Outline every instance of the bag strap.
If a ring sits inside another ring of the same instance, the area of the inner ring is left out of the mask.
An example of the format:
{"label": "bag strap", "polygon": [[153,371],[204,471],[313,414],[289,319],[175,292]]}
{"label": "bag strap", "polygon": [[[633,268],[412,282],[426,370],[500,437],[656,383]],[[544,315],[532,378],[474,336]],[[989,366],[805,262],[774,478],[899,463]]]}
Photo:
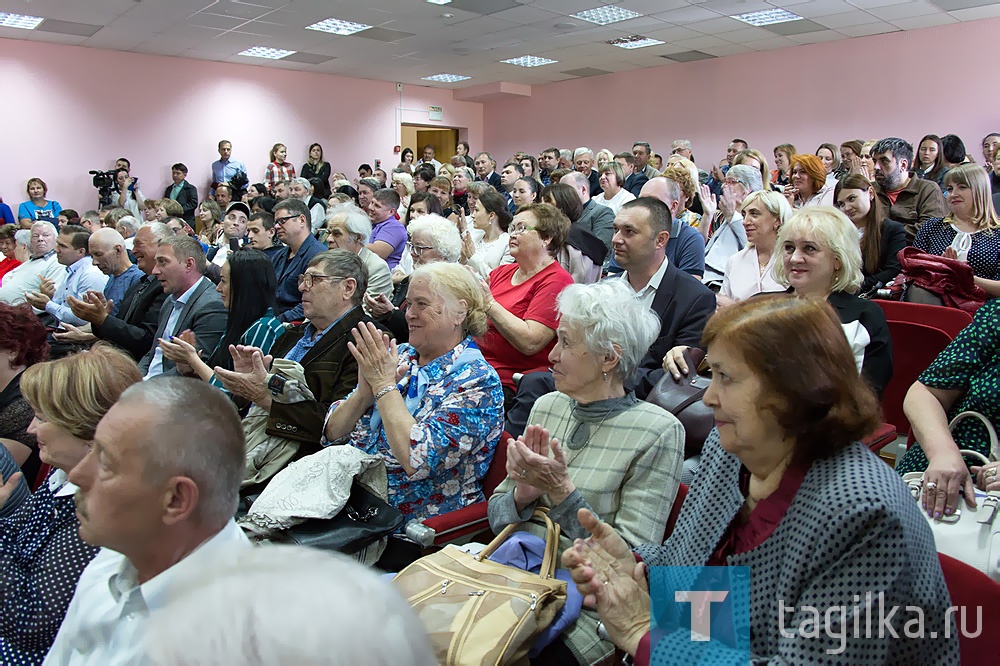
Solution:
{"label": "bag strap", "polygon": [[[983,464],[1000,459],[1000,443],[995,429],[990,421],[982,414],[972,410],[959,413],[949,424],[949,431],[953,433],[957,424],[966,418],[976,418],[985,426],[990,440],[990,459],[984,460]],[[969,453],[975,454],[974,452],[962,451],[963,455]],[[981,454],[976,454],[982,458]]]}
{"label": "bag strap", "polygon": [[[546,546],[539,574],[543,578],[552,578],[555,573],[557,556],[559,544],[560,528],[548,516],[548,507],[536,507],[532,516],[527,522],[535,522],[546,526]],[[520,528],[521,523],[512,523],[506,527],[474,558],[477,562],[488,558],[515,532]]]}

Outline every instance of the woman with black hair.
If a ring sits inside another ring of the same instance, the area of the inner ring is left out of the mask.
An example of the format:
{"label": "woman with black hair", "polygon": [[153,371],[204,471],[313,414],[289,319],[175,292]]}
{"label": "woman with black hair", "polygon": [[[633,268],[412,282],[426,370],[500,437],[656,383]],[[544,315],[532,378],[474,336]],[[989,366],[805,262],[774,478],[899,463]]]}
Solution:
{"label": "woman with black hair", "polygon": [[505,200],[495,189],[490,188],[478,197],[472,216],[474,228],[483,233],[483,237],[476,242],[476,251],[468,261],[468,265],[477,273],[484,278],[498,266],[504,263],[514,263],[509,253],[509,236],[507,230],[512,219]]}
{"label": "woman with black hair", "polygon": [[176,363],[181,374],[198,377],[225,391],[213,372],[216,366],[232,370],[231,346],[239,345],[258,348],[266,356],[277,338],[284,332],[284,324],[275,317],[273,310],[277,285],[277,279],[271,260],[261,251],[248,247],[244,247],[230,255],[221,270],[221,278],[216,288],[228,311],[226,330],[217,347],[204,357],[194,346],[194,335],[187,331],[173,338],[158,340],[164,356]]}
{"label": "woman with black hair", "polygon": [[412,168],[414,156],[413,150],[408,147],[402,150],[400,157],[401,162],[410,165]]}

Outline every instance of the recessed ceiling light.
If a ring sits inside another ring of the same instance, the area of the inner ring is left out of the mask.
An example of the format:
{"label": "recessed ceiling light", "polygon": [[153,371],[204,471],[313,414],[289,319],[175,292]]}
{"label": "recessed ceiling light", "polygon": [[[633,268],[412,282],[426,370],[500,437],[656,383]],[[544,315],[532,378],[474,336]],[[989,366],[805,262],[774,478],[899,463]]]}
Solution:
{"label": "recessed ceiling light", "polygon": [[773,9],[753,12],[732,16],[735,19],[744,22],[753,26],[758,27],[792,21],[801,20],[802,17],[783,9]]}
{"label": "recessed ceiling light", "polygon": [[0,26],[6,27],[26,29],[35,29],[44,19],[40,17],[0,12]]}
{"label": "recessed ceiling light", "polygon": [[458,82],[470,79],[472,77],[452,74],[440,74],[421,78],[424,80],[448,83]]}
{"label": "recessed ceiling light", "polygon": [[357,23],[330,18],[305,27],[308,29],[320,31],[343,36],[354,34],[373,27],[370,25]]}
{"label": "recessed ceiling light", "polygon": [[513,58],[501,61],[504,63],[526,67],[536,67],[555,63],[559,61],[536,56],[526,55],[517,58]]}
{"label": "recessed ceiling light", "polygon": [[254,46],[243,51],[237,54],[238,55],[270,59],[280,59],[295,53],[297,51],[278,49],[260,46]]}
{"label": "recessed ceiling light", "polygon": [[632,35],[611,40],[605,43],[625,49],[635,49],[662,44],[665,42],[658,40],[638,35]]}
{"label": "recessed ceiling light", "polygon": [[639,17],[643,15],[631,10],[613,5],[608,5],[570,15],[570,16],[580,19],[602,26]]}
{"label": "recessed ceiling light", "polygon": [[453,1],[451,0],[425,0],[429,3],[437,5],[442,5],[449,4]]}

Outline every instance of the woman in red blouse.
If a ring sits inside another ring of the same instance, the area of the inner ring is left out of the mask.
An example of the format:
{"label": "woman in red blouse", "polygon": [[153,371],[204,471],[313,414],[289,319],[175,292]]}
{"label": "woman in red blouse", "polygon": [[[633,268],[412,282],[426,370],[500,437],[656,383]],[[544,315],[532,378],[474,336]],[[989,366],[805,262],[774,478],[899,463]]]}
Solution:
{"label": "woman in red blouse", "polygon": [[24,256],[18,257],[18,250],[15,235],[19,228],[16,225],[8,224],[0,226],[0,252],[2,252],[3,258],[0,262],[0,279],[4,275],[18,266],[25,260],[30,259],[30,251],[27,246],[23,246],[21,251]]}
{"label": "woman in red blouse", "polygon": [[569,219],[553,206],[546,204],[530,204],[521,208],[509,227],[509,248],[515,263],[499,266],[490,273],[488,286],[483,282],[489,324],[487,333],[477,342],[483,355],[499,374],[508,406],[516,391],[513,374],[545,370],[548,366],[548,355],[554,345],[557,325],[556,298],[565,286],[573,283],[572,277],[554,258],[566,241],[570,227]]}

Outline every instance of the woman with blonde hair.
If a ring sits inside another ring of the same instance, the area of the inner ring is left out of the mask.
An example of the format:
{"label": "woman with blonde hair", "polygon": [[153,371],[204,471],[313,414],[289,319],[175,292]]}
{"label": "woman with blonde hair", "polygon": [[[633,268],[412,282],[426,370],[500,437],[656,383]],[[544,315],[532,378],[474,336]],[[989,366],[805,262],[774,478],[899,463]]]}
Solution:
{"label": "woman with blonde hair", "polygon": [[767,160],[761,152],[755,149],[749,148],[739,152],[733,161],[733,166],[738,165],[745,165],[750,166],[760,171],[762,180],[762,188],[766,191],[777,189],[771,184],[771,174]]}
{"label": "woman with blonde hair", "polygon": [[730,258],[717,302],[720,308],[759,293],[781,291],[785,288],[775,279],[774,272],[779,256],[776,246],[780,228],[792,216],[792,210],[781,193],[769,191],[758,191],[745,196],[741,209],[748,245]]}
{"label": "woman with blonde hair", "polygon": [[483,294],[469,270],[456,264],[439,261],[418,266],[410,278],[407,299],[406,320],[409,327],[409,341],[398,345],[372,323],[360,323],[347,346],[358,363],[358,387],[345,399],[332,403],[326,419],[324,444],[346,443],[386,460],[390,501],[408,520],[448,512],[485,499],[481,486],[503,428],[503,395],[498,374],[486,361],[473,339],[486,333],[487,312]]}
{"label": "woman with blonde hair", "polygon": [[637,198],[623,187],[626,179],[624,171],[618,162],[611,160],[598,169],[600,175],[599,182],[603,190],[603,194],[592,198],[596,203],[610,208],[617,215],[622,205]]}
{"label": "woman with blonde hair", "polygon": [[398,211],[400,218],[404,217],[410,204],[411,197],[415,191],[412,176],[406,173],[400,172],[393,172],[391,176],[391,186],[399,195],[401,204]]}
{"label": "woman with blonde hair", "polygon": [[[3,574],[0,578],[0,612],[5,620],[0,623],[0,664],[40,664],[55,638],[81,574],[99,549],[82,542],[74,499],[76,488],[68,479],[69,472],[89,454],[98,423],[126,388],[143,380],[134,360],[106,343],[97,343],[92,349],[54,361],[35,364],[23,372],[20,384],[22,394],[36,414],[27,431],[36,437],[42,462],[51,465],[52,470],[36,492],[11,516],[0,521],[0,558]],[[0,492],[0,502],[6,501],[5,487]]]}
{"label": "woman with blonde hair", "polygon": [[975,282],[993,299],[1000,296],[1000,220],[994,208],[991,195],[990,179],[984,168],[975,164],[969,163],[957,166],[948,171],[944,178],[950,212],[945,218],[930,219],[924,222],[916,236],[913,246],[931,254],[964,261],[972,268]]}
{"label": "woman with blonde hair", "polygon": [[702,216],[691,211],[688,207],[693,200],[697,191],[696,180],[692,178],[690,171],[678,162],[671,162],[676,156],[672,156],[668,161],[668,165],[662,172],[662,176],[677,183],[681,192],[681,198],[678,204],[678,209],[674,216],[675,219],[692,227],[697,228],[701,222]]}
{"label": "woman with blonde hair", "polygon": [[595,157],[595,167],[599,174],[604,165],[614,161],[614,154],[609,149],[605,148],[600,150]]}

